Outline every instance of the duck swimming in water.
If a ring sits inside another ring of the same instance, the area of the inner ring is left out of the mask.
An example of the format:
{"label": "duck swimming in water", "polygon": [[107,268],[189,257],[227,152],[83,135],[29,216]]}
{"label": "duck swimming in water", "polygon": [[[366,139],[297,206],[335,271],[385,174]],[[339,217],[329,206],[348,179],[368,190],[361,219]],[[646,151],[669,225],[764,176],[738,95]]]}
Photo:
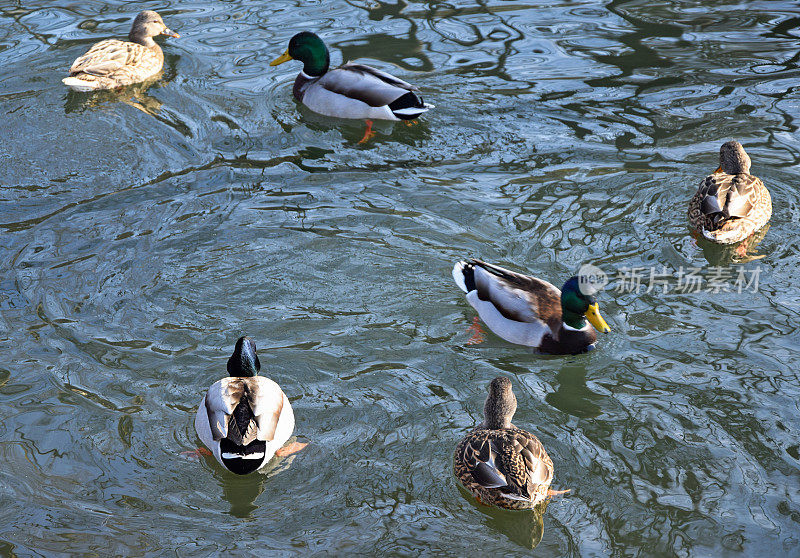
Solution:
{"label": "duck swimming in water", "polygon": [[608,333],[610,328],[600,314],[598,304],[588,288],[583,288],[578,276],[569,279],[560,290],[548,282],[538,278],[521,274],[475,259],[457,262],[452,272],[455,282],[466,294],[467,301],[477,310],[480,317],[493,332],[509,342],[532,347],[544,353],[557,354],[576,354],[593,349],[597,338],[595,327],[599,332]]}
{"label": "duck swimming in water", "polygon": [[701,182],[697,191],[689,202],[688,215],[691,227],[709,241],[719,244],[734,244],[746,239],[766,225],[772,215],[772,206],[770,193],[760,179],[750,174],[751,160],[741,144],[736,141],[728,141],[721,146],[719,168]]}
{"label": "duck swimming in water", "polygon": [[277,383],[268,378],[257,375],[261,367],[254,341],[248,337],[241,337],[236,343],[234,351],[227,364],[228,376],[212,384],[199,406],[195,419],[195,429],[200,439],[222,466],[235,474],[246,474],[264,468],[274,455],[285,456],[301,449],[305,444],[291,444],[284,448],[294,429],[294,415],[289,400]]}
{"label": "duck swimming in water", "polygon": [[543,501],[549,496],[566,492],[549,490],[554,471],[553,462],[536,436],[515,426],[511,421],[517,408],[517,400],[513,392],[511,381],[504,377],[497,377],[491,381],[484,407],[484,421],[461,440],[454,453],[454,473],[463,486],[481,503],[508,509],[530,509]]}
{"label": "duck swimming in water", "polygon": [[73,63],[69,71],[69,77],[62,79],[63,83],[75,91],[86,92],[104,89],[112,89],[140,82],[156,75],[162,70],[164,58],[162,50],[153,39],[154,36],[163,35],[178,38],[178,34],[166,27],[160,15],[154,11],[147,10],[142,12],[135,18],[127,41],[109,39],[98,42]]}
{"label": "duck swimming in water", "polygon": [[304,64],[294,83],[293,93],[296,99],[313,111],[326,116],[355,119],[408,120],[416,118],[434,106],[423,101],[417,93],[417,87],[387,73],[362,64],[348,63],[331,70],[329,51],[321,38],[312,32],[304,31],[292,37],[284,54],[272,61],[269,66],[276,66],[290,60],[298,60]]}

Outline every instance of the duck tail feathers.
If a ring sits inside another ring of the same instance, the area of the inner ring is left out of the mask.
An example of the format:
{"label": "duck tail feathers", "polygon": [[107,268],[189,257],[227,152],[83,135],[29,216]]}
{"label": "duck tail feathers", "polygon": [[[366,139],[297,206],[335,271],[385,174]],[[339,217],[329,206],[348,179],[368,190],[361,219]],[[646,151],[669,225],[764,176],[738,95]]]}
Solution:
{"label": "duck tail feathers", "polygon": [[403,120],[412,120],[417,117],[429,110],[429,107],[409,107],[401,109],[393,110],[391,111],[398,119]]}
{"label": "duck tail feathers", "polygon": [[476,288],[475,286],[474,273],[474,266],[472,262],[462,260],[456,263],[452,271],[452,275],[455,282],[464,293],[468,293]]}
{"label": "duck tail feathers", "polygon": [[401,120],[412,120],[427,111],[434,106],[424,102],[423,99],[412,91],[409,91],[388,104],[388,106],[394,116]]}
{"label": "duck tail feathers", "polygon": [[62,83],[70,88],[75,91],[82,92],[89,92],[94,91],[100,88],[98,83],[94,81],[90,81],[82,80],[76,77],[70,76],[62,79]]}
{"label": "duck tail feathers", "polygon": [[256,440],[246,445],[240,445],[233,442],[227,438],[223,438],[220,442],[220,455],[222,463],[229,471],[241,475],[250,473],[259,469],[264,462],[266,455],[266,442],[260,440]]}

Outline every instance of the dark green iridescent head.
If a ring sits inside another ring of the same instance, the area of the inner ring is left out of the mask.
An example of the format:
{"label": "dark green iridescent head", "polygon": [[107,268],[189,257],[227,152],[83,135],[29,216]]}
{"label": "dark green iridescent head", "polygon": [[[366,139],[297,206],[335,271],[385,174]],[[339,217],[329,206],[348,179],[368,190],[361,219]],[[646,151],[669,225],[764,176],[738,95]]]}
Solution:
{"label": "dark green iridescent head", "polygon": [[568,326],[575,329],[580,329],[586,326],[586,318],[600,332],[606,333],[611,330],[599,313],[599,308],[594,296],[582,292],[578,276],[572,276],[564,285],[561,290],[562,321]]}
{"label": "dark green iridescent head", "polygon": [[250,337],[242,337],[237,340],[234,351],[227,363],[227,369],[229,377],[249,377],[256,376],[260,368],[260,362],[257,355],[255,342]]}
{"label": "dark green iridescent head", "polygon": [[330,58],[328,50],[321,38],[312,32],[304,31],[293,36],[285,53],[270,63],[270,66],[276,66],[292,59],[301,61],[304,65],[303,72],[310,76],[320,76],[327,72],[330,64]]}

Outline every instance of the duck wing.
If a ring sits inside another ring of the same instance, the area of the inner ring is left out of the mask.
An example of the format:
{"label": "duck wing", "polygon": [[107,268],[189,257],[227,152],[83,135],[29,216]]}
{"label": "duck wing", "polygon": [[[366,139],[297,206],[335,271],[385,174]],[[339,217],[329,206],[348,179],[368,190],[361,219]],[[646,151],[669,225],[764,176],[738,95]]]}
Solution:
{"label": "duck wing", "polygon": [[747,174],[730,175],[722,173],[716,173],[706,177],[700,186],[698,193],[701,203],[700,208],[703,215],[710,220],[713,228],[719,227],[727,220],[734,218],[746,218],[757,203],[759,189],[764,187],[760,179],[754,176]]}
{"label": "duck wing", "polygon": [[132,42],[109,39],[100,42],[91,47],[86,53],[75,60],[69,71],[70,75],[83,73],[99,77],[107,77],[126,67],[134,67],[144,63],[157,62],[158,57],[154,51],[144,46]]}
{"label": "duck wing", "polygon": [[531,489],[540,486],[547,488],[551,483],[553,478],[553,466],[552,462],[538,438],[529,432],[520,429],[516,429],[513,434],[513,451],[521,457],[526,471],[526,481]]}
{"label": "duck wing", "polygon": [[347,63],[326,73],[317,81],[318,85],[332,92],[361,101],[372,107],[379,107],[388,105],[407,93],[418,90],[418,88],[406,82],[387,73],[362,64]]}
{"label": "duck wing", "polygon": [[553,467],[552,462],[539,441],[534,435],[517,428],[501,431],[479,430],[472,433],[464,443],[461,455],[462,465],[469,473],[473,482],[483,488],[499,490],[503,498],[534,503],[545,496],[553,476]]}
{"label": "duck wing", "polygon": [[491,440],[487,437],[481,436],[469,441],[465,446],[463,456],[465,464],[474,481],[484,488],[491,489],[507,487],[508,483],[505,474],[498,466],[496,457],[498,453],[497,448],[492,446]]}
{"label": "duck wing", "polygon": [[204,401],[213,438],[216,442],[226,437],[235,443],[245,445],[255,440],[266,441],[273,441],[280,416],[283,409],[284,397],[283,392],[277,384],[268,378],[258,376],[247,378],[227,377],[213,384],[206,395]]}
{"label": "duck wing", "polygon": [[248,379],[257,385],[257,389],[251,391],[251,407],[258,423],[258,440],[271,441],[274,439],[279,420],[284,409],[285,396],[278,384],[268,378],[260,376]]}
{"label": "duck wing", "polygon": [[511,271],[501,267],[478,260],[470,260],[473,267],[474,286],[480,300],[490,301],[505,318],[520,322],[533,322],[542,321],[548,324],[552,331],[556,331],[561,321],[561,291],[547,281]]}

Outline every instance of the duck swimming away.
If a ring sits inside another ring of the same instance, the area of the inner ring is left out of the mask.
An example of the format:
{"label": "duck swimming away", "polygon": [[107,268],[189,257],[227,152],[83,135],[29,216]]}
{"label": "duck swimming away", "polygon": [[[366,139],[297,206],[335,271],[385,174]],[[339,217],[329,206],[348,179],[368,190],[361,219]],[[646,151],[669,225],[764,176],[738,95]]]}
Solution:
{"label": "duck swimming away", "polygon": [[566,491],[549,491],[554,471],[553,462],[536,436],[515,426],[511,421],[517,409],[517,402],[510,379],[503,377],[497,377],[491,381],[484,407],[484,421],[457,444],[454,456],[454,474],[465,488],[483,504],[509,509],[530,509],[549,497]]}
{"label": "duck swimming away", "polygon": [[697,191],[690,201],[688,211],[689,220],[692,228],[708,240],[718,244],[734,244],[746,239],[766,225],[772,214],[771,195],[760,179],[750,174],[751,160],[741,144],[736,141],[728,141],[721,146],[719,168],[701,182]]}
{"label": "duck swimming away", "polygon": [[274,455],[285,456],[300,450],[308,444],[295,443],[284,446],[294,431],[294,414],[288,399],[277,383],[265,377],[257,375],[261,368],[254,341],[248,337],[242,337],[237,340],[234,351],[227,364],[228,376],[214,383],[210,388],[199,405],[195,420],[195,428],[199,438],[223,467],[236,474],[247,474],[263,468]]}

